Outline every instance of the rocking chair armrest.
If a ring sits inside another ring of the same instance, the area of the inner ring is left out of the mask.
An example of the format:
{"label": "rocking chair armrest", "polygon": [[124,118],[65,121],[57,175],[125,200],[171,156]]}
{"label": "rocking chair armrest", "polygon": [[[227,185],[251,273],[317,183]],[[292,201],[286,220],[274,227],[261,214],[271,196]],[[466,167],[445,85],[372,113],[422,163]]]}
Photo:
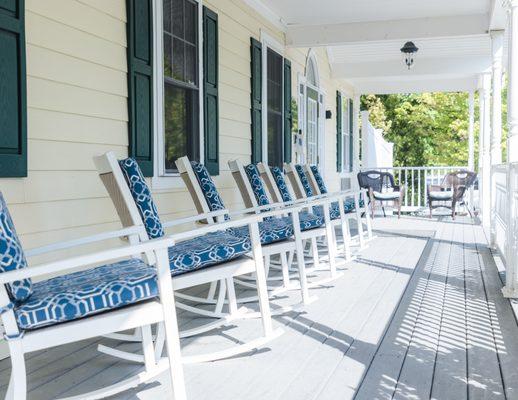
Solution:
{"label": "rocking chair armrest", "polygon": [[217,218],[229,214],[229,210],[225,209],[221,209],[223,210],[218,210],[206,213],[190,216],[173,220],[162,222],[162,225],[164,228],[176,226],[192,222],[196,222],[210,218]]}
{"label": "rocking chair armrest", "polygon": [[278,202],[274,203],[256,207],[251,207],[230,212],[228,215],[231,216],[248,214],[253,213],[257,213],[266,210],[279,209],[286,208],[286,203]]}
{"label": "rocking chair armrest", "polygon": [[56,261],[40,264],[32,267],[6,272],[0,274],[0,284],[4,284],[15,281],[63,272],[89,265],[93,267],[96,265],[114,260],[142,254],[144,253],[164,250],[174,245],[176,239],[169,237],[150,240],[137,244],[123,246],[93,253],[74,257],[67,258]]}
{"label": "rocking chair armrest", "polygon": [[25,251],[26,257],[31,257],[67,249],[93,243],[110,239],[119,238],[134,235],[138,235],[145,232],[143,226],[131,226],[123,229],[101,233],[68,241],[55,243],[40,247],[31,249]]}

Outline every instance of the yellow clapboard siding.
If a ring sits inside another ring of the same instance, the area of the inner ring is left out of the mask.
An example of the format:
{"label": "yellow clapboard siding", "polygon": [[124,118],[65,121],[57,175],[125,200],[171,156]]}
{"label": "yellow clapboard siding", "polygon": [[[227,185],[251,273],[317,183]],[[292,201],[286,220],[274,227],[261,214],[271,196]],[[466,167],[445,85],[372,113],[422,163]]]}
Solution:
{"label": "yellow clapboard siding", "polygon": [[28,161],[29,171],[29,175],[31,170],[44,171],[95,171],[95,166],[93,162],[93,157],[100,155],[108,151],[113,151],[121,158],[127,156],[127,146],[120,146],[64,142],[40,140],[28,139],[28,149],[30,156]]}
{"label": "yellow clapboard siding", "polygon": [[234,104],[220,99],[219,107],[220,105],[220,118],[226,118],[244,122],[246,123],[250,123],[250,109],[245,105],[240,105]]}
{"label": "yellow clapboard siding", "polygon": [[219,93],[220,99],[236,104],[241,105],[250,106],[250,92],[228,85],[224,83],[220,83],[219,88]]}
{"label": "yellow clapboard siding", "polygon": [[32,77],[28,77],[27,82],[29,89],[27,93],[27,101],[28,107],[82,115],[124,121],[128,121],[127,104],[127,98],[92,90],[48,80]]}
{"label": "yellow clapboard siding", "polygon": [[251,85],[250,80],[251,80],[250,67],[245,71],[237,71],[229,67],[220,64],[219,73],[220,83],[222,83],[241,89],[250,93],[250,89]]}
{"label": "yellow clapboard siding", "polygon": [[76,200],[90,198],[106,197],[108,195],[99,177],[97,171],[31,171],[30,178],[24,183],[25,201],[29,203],[67,200]]}
{"label": "yellow clapboard siding", "polygon": [[126,48],[120,45],[70,27],[28,11],[26,14],[26,39],[27,43],[50,49],[82,59],[125,72],[127,71],[126,52]]}
{"label": "yellow clapboard siding", "polygon": [[109,68],[47,49],[29,44],[27,47],[27,75],[34,77],[43,78],[59,82],[116,95],[126,97],[128,92],[127,89],[127,73]]}
{"label": "yellow clapboard siding", "polygon": [[115,19],[107,14],[82,3],[72,0],[27,0],[25,9],[61,23],[89,33],[104,39],[126,46],[126,29],[125,22]]}
{"label": "yellow clapboard siding", "polygon": [[110,199],[106,198],[86,199],[67,201],[44,202],[17,204],[11,204],[9,208],[15,222],[17,231],[20,234],[36,233],[67,228],[115,222],[118,220],[117,215]]}
{"label": "yellow clapboard siding", "polygon": [[220,134],[223,135],[236,137],[246,139],[250,141],[251,139],[251,127],[249,123],[222,118],[220,118]]}
{"label": "yellow clapboard siding", "polygon": [[128,123],[124,121],[105,119],[75,114],[71,114],[54,111],[30,108],[28,112],[29,137],[32,139],[42,139],[46,140],[88,143],[109,144],[123,146],[128,146]]}
{"label": "yellow clapboard siding", "polygon": [[224,48],[219,47],[219,55],[220,65],[230,67],[228,68],[235,69],[238,71],[244,71],[250,68],[250,60],[243,55],[239,55]]}
{"label": "yellow clapboard siding", "polygon": [[83,4],[89,5],[89,6],[107,14],[111,16],[124,22],[126,22],[126,1],[124,0],[76,0]]}

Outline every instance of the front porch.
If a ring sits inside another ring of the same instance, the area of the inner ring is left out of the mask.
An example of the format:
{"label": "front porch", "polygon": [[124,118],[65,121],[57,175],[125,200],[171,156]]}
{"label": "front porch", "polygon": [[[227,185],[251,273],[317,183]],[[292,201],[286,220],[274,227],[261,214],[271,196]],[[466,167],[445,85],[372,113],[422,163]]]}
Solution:
{"label": "front porch", "polygon": [[[517,398],[518,327],[510,303],[501,296],[502,283],[488,246],[488,241],[480,225],[465,216],[452,221],[450,217],[428,219],[404,215],[401,220],[391,217],[374,219],[374,227],[377,237],[348,265],[344,276],[332,284],[314,289],[320,300],[301,309],[275,318],[275,325],[284,327],[285,334],[261,350],[243,356],[211,363],[185,365],[186,383],[191,399],[301,399],[410,399]],[[29,398],[41,400],[73,395],[119,381],[141,367],[133,363],[117,361],[96,351],[97,344],[115,342],[99,338],[32,354],[28,359],[28,378]],[[203,350],[231,341],[244,341],[255,334],[252,321],[241,321],[232,327],[185,341],[185,353]],[[118,395],[116,399],[154,399],[170,397],[170,382],[167,374],[162,374],[159,384],[151,383]],[[0,362],[0,394],[5,392],[9,378],[9,360]],[[199,321],[180,315],[181,329],[196,325]],[[118,348],[139,350],[139,346],[119,343]],[[282,297],[272,302],[272,309],[290,299]]]}

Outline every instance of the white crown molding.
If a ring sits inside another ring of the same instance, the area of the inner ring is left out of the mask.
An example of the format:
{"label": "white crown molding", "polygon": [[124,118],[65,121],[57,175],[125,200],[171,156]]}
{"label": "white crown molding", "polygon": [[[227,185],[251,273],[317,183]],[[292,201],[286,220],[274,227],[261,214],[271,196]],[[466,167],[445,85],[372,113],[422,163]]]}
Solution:
{"label": "white crown molding", "polygon": [[281,17],[268,7],[260,0],[243,0],[246,4],[256,11],[275,26],[283,32],[287,32],[287,24],[283,21]]}

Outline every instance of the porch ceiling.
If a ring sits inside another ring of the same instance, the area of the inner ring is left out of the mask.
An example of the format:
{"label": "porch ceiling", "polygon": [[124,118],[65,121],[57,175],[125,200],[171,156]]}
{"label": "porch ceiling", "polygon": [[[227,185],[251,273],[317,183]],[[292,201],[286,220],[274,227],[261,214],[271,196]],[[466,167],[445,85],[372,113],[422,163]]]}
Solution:
{"label": "porch ceiling", "polygon": [[[290,0],[246,0],[259,2],[285,26],[288,46],[305,47],[326,46],[328,53],[333,77],[348,80],[360,93],[384,93],[438,91],[458,91],[473,90],[477,88],[479,75],[491,69],[491,51],[490,30],[500,30],[505,28],[505,16],[501,0],[443,0],[425,1],[403,0]],[[406,40],[413,40],[419,49],[414,68],[409,71],[403,63],[399,49]]]}

